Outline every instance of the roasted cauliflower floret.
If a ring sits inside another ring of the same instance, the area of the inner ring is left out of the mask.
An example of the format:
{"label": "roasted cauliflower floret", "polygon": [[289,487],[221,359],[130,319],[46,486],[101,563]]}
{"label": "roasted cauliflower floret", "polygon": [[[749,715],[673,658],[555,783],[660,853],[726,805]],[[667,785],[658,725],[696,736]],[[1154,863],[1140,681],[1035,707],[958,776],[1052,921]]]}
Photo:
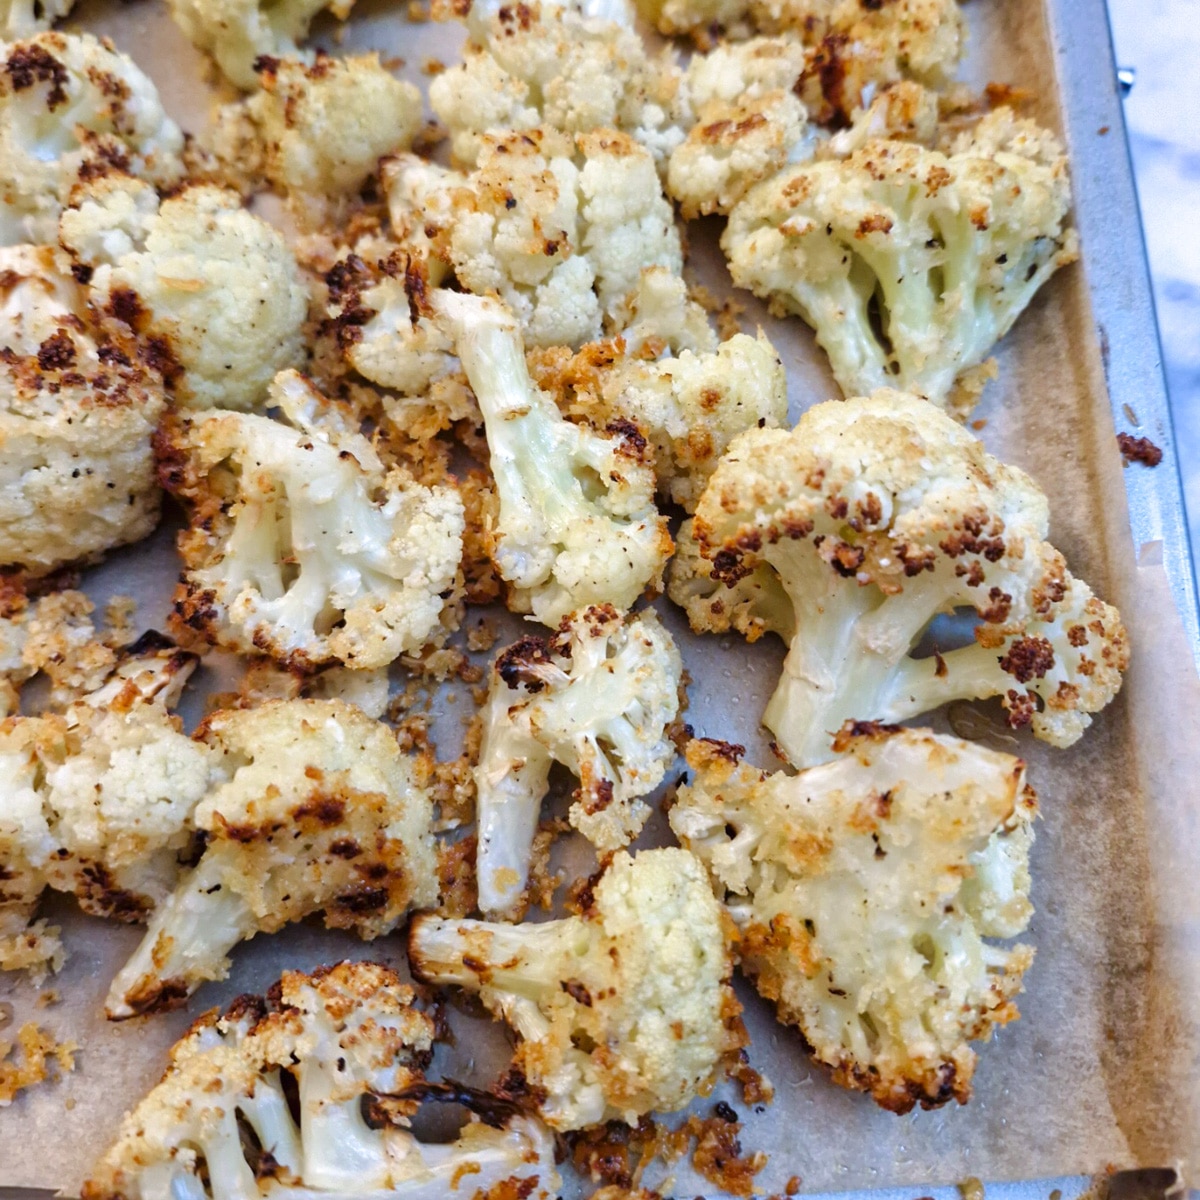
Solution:
{"label": "roasted cauliflower floret", "polygon": [[643,146],[659,165],[682,140],[691,115],[681,71],[669,49],[650,56],[636,31],[624,23],[566,8],[535,3],[518,5],[472,5],[468,19],[470,35],[461,63],[436,76],[429,85],[430,102],[436,114],[450,130],[454,156],[462,165],[473,166],[480,157],[485,135],[546,127],[572,136],[602,129],[621,130]]}
{"label": "roasted cauliflower floret", "polygon": [[322,55],[312,65],[297,59],[266,58],[259,63],[260,89],[244,100],[221,111],[221,132],[234,148],[259,152],[263,174],[275,187],[295,197],[342,197],[356,194],[376,171],[381,156],[408,149],[423,120],[421,94],[412,84],[394,78],[375,53],[338,59]]}
{"label": "roasted cauliflower floret", "polygon": [[769,300],[777,313],[796,312],[812,326],[847,397],[894,385],[944,405],[969,406],[978,390],[977,370],[1054,270],[1077,257],[1077,236],[1066,225],[1070,196],[1066,156],[1056,138],[1030,121],[1014,119],[1011,109],[999,108],[957,139],[948,155],[907,141],[870,141],[843,160],[825,160],[791,168],[752,189],[733,210],[722,240],[734,282]]}
{"label": "roasted cauliflower floret", "polygon": [[141,365],[133,339],[117,323],[93,320],[85,289],[71,277],[68,263],[52,247],[0,247],[0,566],[18,566],[37,576],[69,562],[93,560],[107,550],[146,537],[158,522],[159,502],[151,441],[166,404],[161,377]]}
{"label": "roasted cauliflower floret", "polygon": [[355,0],[167,0],[167,4],[176,23],[192,43],[212,57],[228,79],[241,88],[252,91],[257,85],[255,65],[262,58],[301,58],[311,62],[313,53],[300,50],[297,43],[304,38],[313,19],[326,9],[341,20],[348,17]]}
{"label": "roasted cauliflower floret", "polygon": [[114,170],[126,171],[159,186],[174,186],[183,176],[181,131],[164,111],[153,83],[129,58],[93,36],[50,32],[0,46],[4,61],[0,73],[0,244],[55,241],[59,215],[77,183]]}
{"label": "roasted cauliflower floret", "polygon": [[49,28],[52,23],[67,16],[75,4],[75,0],[0,0],[0,36],[7,38],[25,38]]}
{"label": "roasted cauliflower floret", "polygon": [[632,319],[629,307],[645,271],[657,266],[678,276],[682,269],[682,247],[671,206],[664,196],[649,154],[624,134],[605,129],[568,138],[546,129],[485,138],[477,170],[469,176],[466,188],[454,194],[454,215],[439,250],[464,288],[480,295],[495,292],[514,312],[530,346],[575,345],[624,328]]}
{"label": "roasted cauliflower floret", "polygon": [[964,51],[966,27],[956,0],[891,0],[887,3],[868,3],[863,0],[639,0],[641,12],[664,33],[690,33],[703,44],[709,44],[716,29],[742,38],[753,30],[766,34],[782,34],[805,49],[804,68],[796,89],[811,117],[822,124],[847,123],[857,109],[866,107],[872,90],[909,78],[935,88],[948,84]]}
{"label": "roasted cauliflower floret", "polygon": [[[794,610],[795,622],[782,679],[762,718],[789,759],[801,767],[828,757],[828,737],[848,720],[902,721],[955,699],[1001,698],[1012,727],[1031,725],[1036,737],[1060,747],[1072,745],[1119,689],[1129,652],[1119,613],[1071,575],[1061,554],[1047,542],[1047,499],[1028,475],[995,459],[956,422],[919,398],[882,390],[871,397],[817,405],[789,432],[755,429],[736,440],[714,473],[697,510],[693,535],[710,567],[709,579],[733,586],[761,567],[773,569]],[[979,618],[971,645],[917,659],[910,653],[934,615],[972,608]]]}
{"label": "roasted cauliflower floret", "polygon": [[654,476],[643,456],[645,438],[630,423],[603,432],[564,420],[549,396],[537,389],[530,378],[518,325],[510,312],[494,300],[441,291],[432,298],[435,315],[452,340],[483,414],[499,509],[490,537],[491,555],[502,578],[510,585],[509,606],[515,611],[528,611],[545,624],[556,626],[566,615],[593,604],[610,604],[621,610],[630,608],[647,587],[657,587],[672,546],[666,523],[654,506]]}
{"label": "roasted cauliflower floret", "polygon": [[653,441],[655,469],[660,493],[692,512],[721,456],[736,436],[749,429],[784,425],[788,419],[785,369],[768,339],[760,332],[757,338],[738,333],[708,354],[685,350],[676,357],[652,360],[620,353],[620,346],[610,342],[587,346],[564,364],[561,351],[552,351],[533,363],[538,382],[553,390],[560,405],[602,427],[623,420],[632,421]]}
{"label": "roasted cauliflower floret", "polygon": [[472,1119],[452,1143],[422,1144],[406,1126],[422,1100],[443,1088],[424,1079],[439,1029],[435,1018],[417,1009],[415,993],[391,969],[371,962],[344,962],[306,974],[288,970],[265,998],[242,996],[222,1017],[214,1010],[202,1016],[173,1048],[165,1076],[124,1120],[117,1140],[99,1162],[80,1193],[88,1200],[147,1200],[168,1195],[217,1200],[338,1194],[420,1200],[502,1193],[551,1200],[558,1187],[552,1136],[537,1120],[507,1111],[499,1120],[494,1099],[454,1088],[455,1097],[485,1113],[489,1124]]}
{"label": "roasted cauliflower floret", "polygon": [[63,713],[31,717],[14,716],[0,723],[0,757],[5,767],[0,785],[0,876],[5,880],[0,905],[0,966],[36,966],[16,954],[29,936],[26,926],[45,887],[75,895],[85,912],[137,922],[170,893],[178,873],[178,856],[191,841],[191,812],[210,786],[212,755],[185,735],[171,712],[197,660],[152,633],[123,652],[100,685],[67,707]]}
{"label": "roasted cauliflower floret", "polygon": [[705,864],[739,931],[739,960],[763,996],[775,1003],[781,1020],[798,1027],[815,1057],[842,1086],[867,1091],[881,1106],[899,1113],[968,1099],[976,1057],[968,1043],[1019,1017],[1014,1000],[1034,951],[1028,946],[999,947],[984,939],[1014,937],[1026,929],[1032,912],[1028,861],[1036,803],[1019,759],[926,731],[851,725],[835,739],[836,760],[792,776],[735,765],[738,748],[700,740],[687,750],[694,781],[681,790],[669,816],[675,833]]}
{"label": "roasted cauliflower floret", "polygon": [[296,372],[279,375],[271,395],[289,424],[254,415],[212,411],[186,415],[166,428],[162,439],[163,479],[190,509],[190,527],[179,536],[185,571],[176,595],[176,622],[210,641],[244,653],[259,650],[286,664],[309,667],[335,661],[363,669],[385,666],[405,652],[415,652],[438,634],[446,595],[452,590],[462,552],[463,504],[454,488],[419,486],[403,470],[386,470],[367,438],[340,423],[337,412]]}
{"label": "roasted cauliflower floret", "polygon": [[715,212],[725,213],[755,184],[775,174],[788,163],[805,160],[812,154],[812,139],[807,136],[807,113],[793,90],[805,66],[806,54],[800,42],[784,38],[757,38],[746,42],[721,45],[708,54],[693,56],[685,76],[696,118],[684,142],[671,153],[667,176],[668,191],[680,204],[685,219]]}
{"label": "roasted cauliflower floret", "polygon": [[62,242],[83,265],[94,269],[92,283],[95,302],[135,328],[167,373],[176,400],[185,406],[251,410],[261,406],[271,380],[278,371],[298,366],[304,357],[303,324],[307,314],[307,292],[294,257],[280,233],[245,209],[236,192],[203,185],[189,187],[161,202],[151,187],[128,178],[109,177],[77,192],[59,227]]}
{"label": "roasted cauliflower floret", "polygon": [[271,701],[253,710],[226,710],[209,716],[194,736],[215,751],[222,780],[195,808],[194,825],[208,836],[203,855],[152,916],[143,942],[112,983],[106,1007],[111,1019],[178,1005],[205,980],[225,978],[230,963],[225,955],[240,942],[322,911],[328,927],[352,929],[367,940],[391,931],[411,907],[432,907],[439,895],[431,827],[432,806],[421,763],[402,754],[393,732],[352,705],[333,700]]}
{"label": "roasted cauliflower floret", "polygon": [[722,915],[700,863],[684,850],[674,848],[617,854],[588,892],[582,914],[541,924],[511,925],[420,915],[409,928],[409,962],[415,974],[423,981],[477,990],[486,1006],[506,1020],[521,1039],[513,1066],[513,1080],[537,1097],[543,1118],[557,1130],[580,1129],[612,1118],[634,1124],[648,1111],[676,1111],[713,1084],[724,1057],[743,1043],[740,1009],[730,986],[731,965]]}
{"label": "roasted cauliflower floret", "polygon": [[529,874],[534,838],[552,764],[558,761],[581,781],[568,818],[602,853],[623,847],[638,835],[650,811],[642,798],[660,784],[677,753],[668,731],[678,714],[683,662],[672,639],[651,608],[624,621],[610,606],[587,608],[564,621],[555,637],[526,636],[502,651],[493,663],[483,718],[482,740],[474,773],[478,832],[477,876],[480,908],[488,916],[512,917],[521,905]]}

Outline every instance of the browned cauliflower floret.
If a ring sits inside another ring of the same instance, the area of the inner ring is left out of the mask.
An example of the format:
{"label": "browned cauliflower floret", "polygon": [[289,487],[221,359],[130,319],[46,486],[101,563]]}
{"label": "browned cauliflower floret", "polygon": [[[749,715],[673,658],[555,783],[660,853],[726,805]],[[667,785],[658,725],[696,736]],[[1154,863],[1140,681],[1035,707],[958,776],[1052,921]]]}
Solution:
{"label": "browned cauliflower floret", "polygon": [[[1047,499],[1028,475],[991,457],[976,438],[930,403],[898,392],[881,391],[869,397],[825,403],[808,410],[793,431],[755,430],[738,437],[718,466],[697,508],[693,532],[703,560],[701,594],[715,582],[734,588],[756,571],[774,571],[794,611],[788,658],[763,719],[790,760],[800,767],[828,757],[828,737],[847,720],[905,720],[952,700],[1000,697],[1013,727],[1031,725],[1036,736],[1056,746],[1070,746],[1119,690],[1129,651],[1119,613],[1069,573],[1062,555],[1047,541]],[[910,653],[935,615],[970,608],[979,616],[972,645],[915,659]],[[704,604],[691,610],[698,632],[708,627]],[[688,592],[678,570],[672,590]]]}
{"label": "browned cauliflower floret", "polygon": [[86,290],[72,277],[64,257],[50,247],[20,246],[0,250],[0,565],[21,567],[38,575],[70,562],[94,560],[105,551],[148,535],[157,523],[160,503],[150,440],[166,404],[161,377],[141,365],[134,341],[119,323],[95,319],[88,307]]}
{"label": "browned cauliflower floret", "polygon": [[205,980],[225,978],[229,964],[226,954],[239,942],[321,911],[328,926],[351,929],[368,939],[391,931],[411,907],[429,907],[438,901],[438,884],[431,826],[432,806],[421,762],[402,753],[392,730],[340,700],[270,701],[257,709],[222,711],[208,717],[194,736],[215,751],[218,784],[194,810],[194,825],[208,836],[203,855],[153,915],[141,945],[113,982],[106,1006],[113,1019],[180,1004]]}
{"label": "browned cauliflower floret", "polygon": [[744,37],[753,30],[795,38],[805,51],[804,69],[795,90],[813,119],[823,124],[848,122],[856,110],[867,106],[871,90],[908,78],[935,88],[948,84],[965,49],[966,26],[956,0],[752,0],[639,0],[639,9],[664,33],[692,33],[701,43],[710,44],[714,31],[724,30],[733,37]]}
{"label": "browned cauliflower floret", "polygon": [[176,623],[214,643],[247,653],[255,650],[304,669],[336,661],[362,670],[382,667],[442,634],[440,618],[462,555],[463,504],[453,487],[423,487],[400,469],[387,470],[367,438],[300,375],[288,371],[277,378],[271,393],[286,421],[213,410],[179,417],[165,427],[161,442],[164,482],[189,506],[190,528],[179,536],[185,571],[176,598]]}
{"label": "browned cauliflower floret", "polygon": [[556,1129],[578,1129],[615,1118],[634,1125],[648,1110],[677,1111],[713,1084],[724,1058],[744,1042],[739,1006],[730,987],[731,968],[726,929],[701,864],[683,849],[671,848],[616,855],[589,891],[582,914],[540,924],[513,925],[419,915],[409,930],[409,959],[415,974],[424,981],[478,990],[485,1004],[509,1023],[520,1037],[513,1077],[536,1096],[544,1119]]}
{"label": "browned cauliflower floret", "polygon": [[653,441],[655,470],[660,494],[692,512],[721,456],[736,436],[749,429],[784,425],[787,418],[786,379],[783,364],[761,330],[756,338],[737,333],[711,352],[684,350],[676,356],[651,360],[639,354],[624,353],[620,341],[588,345],[571,357],[561,347],[529,356],[538,384],[553,393],[558,403],[574,416],[584,417],[596,426],[609,427],[630,420]]}
{"label": "browned cauliflower floret", "polygon": [[166,114],[154,85],[131,59],[117,51],[110,42],[86,35],[47,32],[0,47],[0,244],[54,241],[59,215],[76,186],[112,170],[125,171],[158,186],[174,186],[184,175],[182,132]]}
{"label": "browned cauliflower floret", "polygon": [[967,408],[978,397],[980,366],[1053,272],[1077,256],[1077,236],[1066,224],[1070,198],[1067,158],[1060,143],[1051,133],[1001,107],[955,139],[948,154],[907,141],[870,139],[844,159],[829,158],[788,169],[750,190],[732,211],[722,241],[734,282],[769,300],[775,312],[796,312],[812,326],[847,397],[891,385],[916,393],[940,405]]}
{"label": "browned cauliflower floret", "polygon": [[[85,1200],[160,1200],[168,1195],[196,1200],[236,1200],[272,1196],[285,1200],[331,1195],[419,1200],[471,1200],[484,1194],[550,1200],[557,1194],[553,1139],[544,1126],[485,1095],[426,1081],[424,1073],[440,1033],[437,1019],[417,1008],[415,993],[390,968],[370,962],[344,962],[306,974],[289,970],[264,998],[242,995],[222,1017],[214,1010],[201,1017],[174,1047],[163,1078],[125,1119],[115,1144],[104,1154],[81,1191]],[[422,1100],[445,1094],[486,1116],[468,1122],[452,1143],[421,1143],[407,1127]]]}
{"label": "browned cauliflower floret", "polygon": [[1028,861],[1036,803],[1019,759],[933,733],[872,725],[849,726],[834,740],[835,760],[792,776],[735,765],[740,748],[701,740],[688,747],[693,783],[681,789],[669,818],[675,833],[704,863],[737,926],[740,963],[785,1022],[798,1027],[813,1055],[845,1087],[866,1091],[882,1106],[899,1113],[968,1099],[977,1056],[967,1043],[1018,1017],[1015,1000],[1034,950],[1022,944],[1002,949],[984,939],[1014,937],[1026,929],[1032,912]]}
{"label": "browned cauliflower floret", "polygon": [[450,130],[455,158],[466,166],[477,163],[485,135],[547,127],[572,136],[600,129],[621,130],[644,147],[661,164],[682,139],[691,114],[681,71],[670,49],[651,56],[634,28],[601,15],[587,15],[572,7],[532,2],[513,5],[472,4],[468,15],[469,40],[463,52],[464,62],[438,75],[430,84],[430,100],[435,113]]}
{"label": "browned cauliflower floret", "polygon": [[[118,656],[100,682],[61,712],[34,717],[14,716],[0,723],[0,914],[0,968],[31,966],[29,936],[52,933],[41,923],[26,929],[44,887],[75,895],[85,912],[136,922],[170,894],[179,871],[178,857],[192,839],[191,813],[212,782],[212,756],[206,747],[185,736],[171,712],[197,660],[151,632]],[[44,938],[40,953],[56,966],[62,955]]]}

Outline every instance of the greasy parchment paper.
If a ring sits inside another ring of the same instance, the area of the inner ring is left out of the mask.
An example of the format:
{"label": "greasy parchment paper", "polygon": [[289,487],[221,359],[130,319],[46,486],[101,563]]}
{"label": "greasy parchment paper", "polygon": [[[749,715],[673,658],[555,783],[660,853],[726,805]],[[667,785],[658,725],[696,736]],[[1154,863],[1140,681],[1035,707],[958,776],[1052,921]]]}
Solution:
{"label": "greasy parchment paper", "polygon": [[[971,1104],[898,1118],[829,1084],[750,988],[740,987],[752,1036],[751,1059],[777,1086],[774,1105],[746,1115],[743,1146],[771,1154],[758,1188],[777,1193],[796,1175],[806,1191],[945,1183],[973,1175],[988,1180],[1019,1180],[1097,1172],[1109,1166],[1192,1164],[1194,1184],[1200,1159],[1200,686],[1156,547],[1133,548],[1100,353],[1088,303],[1086,259],[1107,249],[1084,245],[1085,261],[1052,280],[999,351],[1001,374],[978,411],[988,449],[1028,469],[1050,494],[1055,542],[1098,593],[1119,605],[1130,628],[1135,659],[1122,694],[1073,750],[1056,752],[1027,737],[1010,738],[987,709],[992,744],[1024,755],[1044,808],[1033,857],[1036,916],[1027,939],[1039,950],[1021,1002],[1022,1019],[983,1047]],[[401,967],[403,941],[395,936],[368,945],[308,924],[239,948],[230,980],[203,988],[186,1011],[115,1025],[104,1022],[101,1004],[111,978],[142,933],[81,916],[69,902],[55,899],[45,910],[62,925],[70,961],[39,992],[17,977],[0,978],[0,998],[12,1004],[17,1023],[32,1018],[82,1047],[74,1074],[34,1089],[0,1114],[0,1185],[75,1188],[115,1133],[121,1117],[159,1077],[167,1048],[196,1014],[247,990],[262,991],[287,967],[306,968],[342,957],[371,957]],[[665,599],[655,603],[678,637],[693,681],[689,719],[699,733],[746,743],[751,761],[772,764],[756,724],[783,657],[778,642],[694,638]],[[1004,80],[1036,90],[1038,117],[1061,128],[1041,0],[975,0],[965,7],[972,29],[969,81]],[[81,3],[76,23],[111,35],[156,79],[168,107],[187,129],[202,126],[207,103],[199,60],[153,0],[116,3]],[[96,599],[127,592],[139,600],[138,626],[163,625],[175,571],[169,522],[149,543],[117,553],[84,580]],[[362,0],[344,45],[370,47],[408,59],[406,74],[420,83],[425,59],[452,60],[461,35],[455,28],[406,24],[400,6]],[[775,322],[746,296],[748,325],[760,319],[787,362],[793,419],[808,405],[838,394],[809,333],[799,322]],[[498,1028],[455,1011],[457,1044],[440,1052],[433,1071],[485,1083],[497,1075],[508,1048]],[[729,288],[716,243],[719,225],[708,221],[690,229],[692,267],[714,289]],[[455,754],[468,702],[442,695],[434,702],[435,734],[443,758]],[[681,1165],[674,1188],[680,1196],[714,1192]],[[733,1089],[722,1086],[698,1111],[725,1097],[745,1111]],[[217,680],[208,665],[198,675],[198,694]],[[588,855],[568,847],[570,860],[586,870]],[[193,720],[204,703],[196,695],[184,709]],[[663,840],[661,820],[644,841]]]}

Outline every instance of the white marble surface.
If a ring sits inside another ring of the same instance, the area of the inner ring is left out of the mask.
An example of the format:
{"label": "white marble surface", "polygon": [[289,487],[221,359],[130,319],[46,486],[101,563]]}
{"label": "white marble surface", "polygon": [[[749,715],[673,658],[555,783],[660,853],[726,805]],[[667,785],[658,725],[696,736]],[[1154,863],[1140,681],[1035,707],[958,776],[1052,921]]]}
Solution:
{"label": "white marble surface", "polygon": [[1190,522],[1194,562],[1200,552],[1200,0],[1108,0],[1118,63],[1136,69],[1136,83],[1124,103],[1154,286],[1157,311]]}

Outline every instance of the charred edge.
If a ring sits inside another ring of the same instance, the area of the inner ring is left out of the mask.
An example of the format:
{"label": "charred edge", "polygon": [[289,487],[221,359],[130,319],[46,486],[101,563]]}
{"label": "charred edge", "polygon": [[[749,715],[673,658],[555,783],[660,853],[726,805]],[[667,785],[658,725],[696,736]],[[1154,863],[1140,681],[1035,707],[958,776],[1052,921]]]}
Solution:
{"label": "charred edge", "polygon": [[440,1083],[427,1081],[415,1083],[396,1093],[379,1093],[382,1098],[397,1100],[408,1100],[461,1105],[476,1115],[488,1126],[499,1129],[505,1127],[521,1110],[516,1098],[505,1093],[493,1094],[448,1079]]}
{"label": "charred edge", "polygon": [[494,1098],[511,1106],[518,1111],[537,1110],[547,1099],[546,1089],[530,1082],[522,1068],[514,1064],[497,1082]]}
{"label": "charred edge", "polygon": [[1152,468],[1157,466],[1162,462],[1163,450],[1149,439],[1144,437],[1135,437],[1127,433],[1121,432],[1116,435],[1118,445],[1124,464],[1129,465],[1136,462]]}
{"label": "charred edge", "polygon": [[134,1016],[171,1011],[184,1005],[189,997],[189,986],[181,976],[160,981],[147,978],[143,980],[123,998]]}
{"label": "charred edge", "polygon": [[494,669],[508,687],[514,689],[523,686],[527,691],[535,693],[541,691],[546,685],[544,680],[540,678],[536,667],[552,663],[552,653],[547,640],[537,635],[526,635],[502,652],[496,660]]}
{"label": "charred edge", "polygon": [[579,1004],[585,1007],[591,1008],[593,1004],[592,997],[589,990],[581,981],[574,979],[561,981],[561,989]]}
{"label": "charred edge", "polygon": [[1039,637],[1025,636],[1017,639],[1011,645],[1007,654],[998,661],[1001,669],[1021,683],[1026,683],[1035,678],[1042,678],[1055,665],[1055,655],[1049,640]]}
{"label": "charred edge", "polygon": [[855,739],[883,740],[902,731],[902,726],[895,724],[888,724],[873,720],[861,721],[848,719],[835,735],[832,744],[833,751],[840,753],[848,749]]}
{"label": "charred edge", "polygon": [[[148,629],[140,635],[138,639],[123,650],[124,658],[130,658],[173,651],[178,648],[175,642],[167,636],[154,629]],[[188,659],[193,659],[197,656],[181,652]]]}
{"label": "charred edge", "polygon": [[25,44],[13,49],[5,66],[15,92],[25,90],[40,82],[50,84],[50,89],[46,99],[50,112],[68,101],[66,86],[69,81],[69,75],[65,66],[40,44]]}

